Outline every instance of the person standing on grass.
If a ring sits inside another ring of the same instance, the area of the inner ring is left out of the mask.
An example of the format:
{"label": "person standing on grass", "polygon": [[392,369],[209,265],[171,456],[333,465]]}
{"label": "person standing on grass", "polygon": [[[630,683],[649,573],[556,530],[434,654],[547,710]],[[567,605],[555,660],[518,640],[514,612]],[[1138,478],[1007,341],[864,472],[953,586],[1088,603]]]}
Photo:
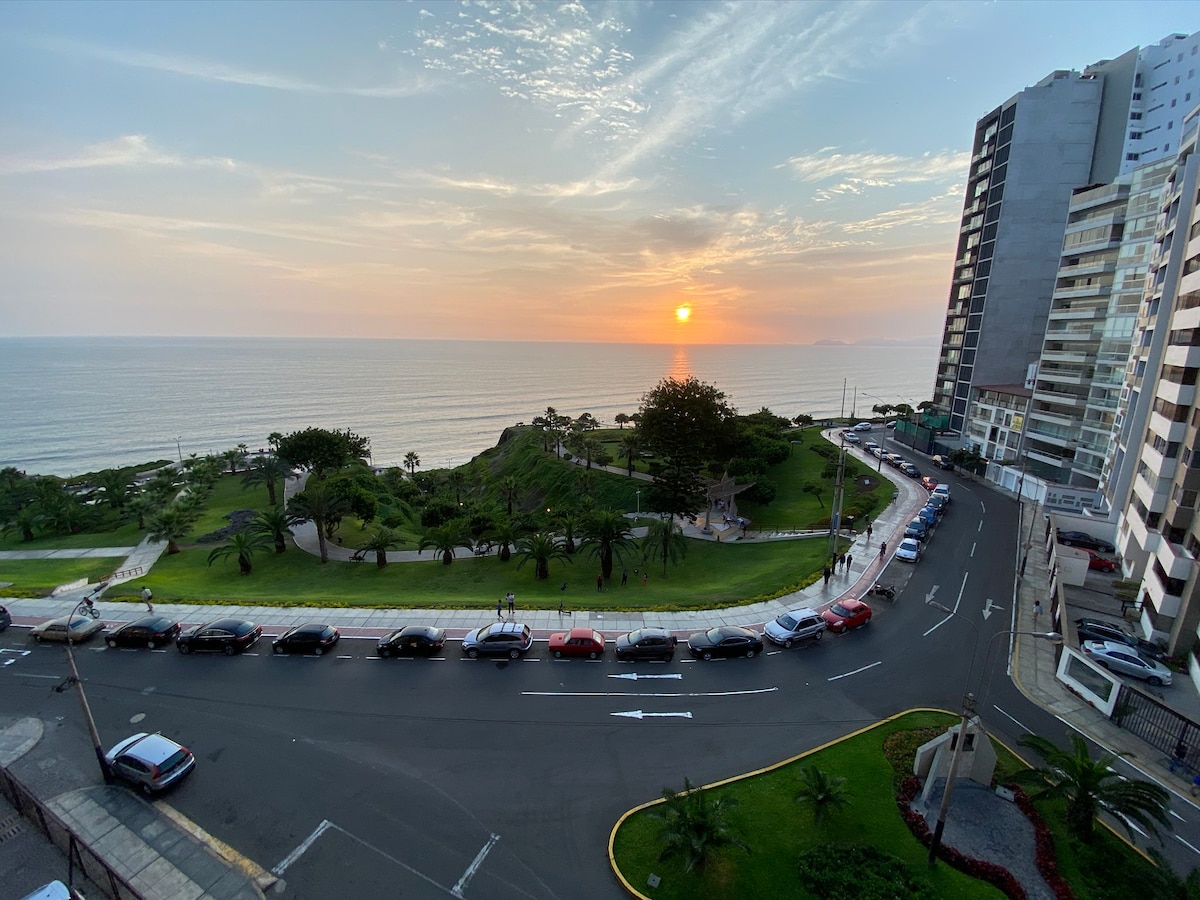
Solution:
{"label": "person standing on grass", "polygon": [[511,617],[515,612],[515,594],[511,591],[509,591],[506,596],[507,604],[507,611]]}

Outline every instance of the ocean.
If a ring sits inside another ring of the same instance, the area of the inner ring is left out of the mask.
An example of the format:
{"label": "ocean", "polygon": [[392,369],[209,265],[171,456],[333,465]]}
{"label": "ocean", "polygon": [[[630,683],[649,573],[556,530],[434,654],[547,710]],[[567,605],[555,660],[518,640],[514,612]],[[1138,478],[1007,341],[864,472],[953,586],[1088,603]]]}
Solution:
{"label": "ocean", "polygon": [[917,403],[931,396],[938,347],[837,345],[651,345],[330,339],[54,337],[0,339],[0,467],[63,476],[187,455],[217,453],[245,442],[252,451],[265,446],[270,432],[286,433],[311,426],[350,430],[370,438],[374,465],[398,465],[408,451],[416,452],[424,469],[459,465],[496,443],[504,427],[532,419],[550,406],[572,417],[588,411],[603,423],[637,411],[641,397],[663,378],[693,376],[720,389],[740,413],[766,408],[789,418],[801,413],[823,416],[855,412],[867,416],[875,403]]}

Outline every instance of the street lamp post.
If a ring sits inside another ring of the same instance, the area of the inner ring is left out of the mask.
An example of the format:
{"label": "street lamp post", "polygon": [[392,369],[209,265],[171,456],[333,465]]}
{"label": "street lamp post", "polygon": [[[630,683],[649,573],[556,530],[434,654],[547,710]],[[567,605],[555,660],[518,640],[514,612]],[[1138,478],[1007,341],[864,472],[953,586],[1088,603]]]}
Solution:
{"label": "street lamp post", "polygon": [[177,436],[175,440],[177,445],[177,453],[179,461],[180,468],[182,472],[183,464],[181,448],[181,436]]}
{"label": "street lamp post", "polygon": [[640,516],[640,499],[641,489],[636,489],[635,491],[637,503],[636,514]]}
{"label": "street lamp post", "polygon": [[[976,711],[976,695],[969,690],[964,694],[961,723],[939,808],[938,816],[928,852],[928,864],[932,867],[936,862],[936,856],[941,844],[962,749],[966,741],[970,720]],[[993,633],[987,641],[980,679],[982,689],[988,660],[995,638],[1002,636],[1026,635],[1058,643],[1062,642],[1062,635],[1056,632],[1044,632],[1004,630]],[[964,621],[974,629],[978,640],[979,629],[975,623],[930,597],[926,603]],[[968,668],[966,683],[970,688],[978,647],[977,639]]]}
{"label": "street lamp post", "polygon": [[74,608],[68,618],[68,638],[66,642],[66,648],[70,674],[68,685],[73,685],[77,691],[88,730],[99,766],[105,783],[112,783],[112,774],[105,758],[100,738],[78,671],[70,637],[70,623],[78,613],[89,604],[86,599],[80,601]]}

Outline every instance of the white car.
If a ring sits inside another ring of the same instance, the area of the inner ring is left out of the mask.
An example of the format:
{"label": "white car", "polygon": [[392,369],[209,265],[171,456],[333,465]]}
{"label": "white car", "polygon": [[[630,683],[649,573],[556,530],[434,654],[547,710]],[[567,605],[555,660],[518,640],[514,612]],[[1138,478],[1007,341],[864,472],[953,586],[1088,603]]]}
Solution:
{"label": "white car", "polygon": [[889,455],[887,451],[883,448],[878,446],[871,449],[872,455],[879,459],[883,459]]}
{"label": "white car", "polygon": [[948,505],[951,499],[950,490],[949,486],[944,483],[938,483],[931,493],[931,496],[942,496],[946,504]]}
{"label": "white car", "polygon": [[1170,685],[1172,681],[1171,671],[1162,663],[1138,654],[1136,650],[1127,644],[1114,641],[1089,641],[1083,641],[1081,648],[1086,657],[1103,667],[1122,674],[1146,680],[1151,686]]}
{"label": "white car", "polygon": [[873,427],[871,423],[867,422],[859,422],[854,426],[854,430],[859,431],[871,431]]}
{"label": "white car", "polygon": [[852,444],[859,444],[861,439],[854,431],[844,431],[842,435],[845,441]]}
{"label": "white car", "polygon": [[920,542],[912,538],[906,538],[901,541],[895,553],[896,558],[914,563],[919,560],[921,553],[921,546]]}

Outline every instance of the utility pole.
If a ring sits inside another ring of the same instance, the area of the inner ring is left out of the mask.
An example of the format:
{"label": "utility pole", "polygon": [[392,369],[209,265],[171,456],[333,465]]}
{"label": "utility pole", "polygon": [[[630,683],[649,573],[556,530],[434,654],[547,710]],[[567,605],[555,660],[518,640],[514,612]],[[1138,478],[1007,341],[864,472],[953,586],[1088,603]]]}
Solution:
{"label": "utility pole", "polygon": [[938,818],[929,848],[928,863],[931,867],[935,864],[937,852],[940,847],[953,788],[963,747],[966,742],[970,719],[975,710],[975,695],[969,692],[963,698],[962,718],[939,808]]}

